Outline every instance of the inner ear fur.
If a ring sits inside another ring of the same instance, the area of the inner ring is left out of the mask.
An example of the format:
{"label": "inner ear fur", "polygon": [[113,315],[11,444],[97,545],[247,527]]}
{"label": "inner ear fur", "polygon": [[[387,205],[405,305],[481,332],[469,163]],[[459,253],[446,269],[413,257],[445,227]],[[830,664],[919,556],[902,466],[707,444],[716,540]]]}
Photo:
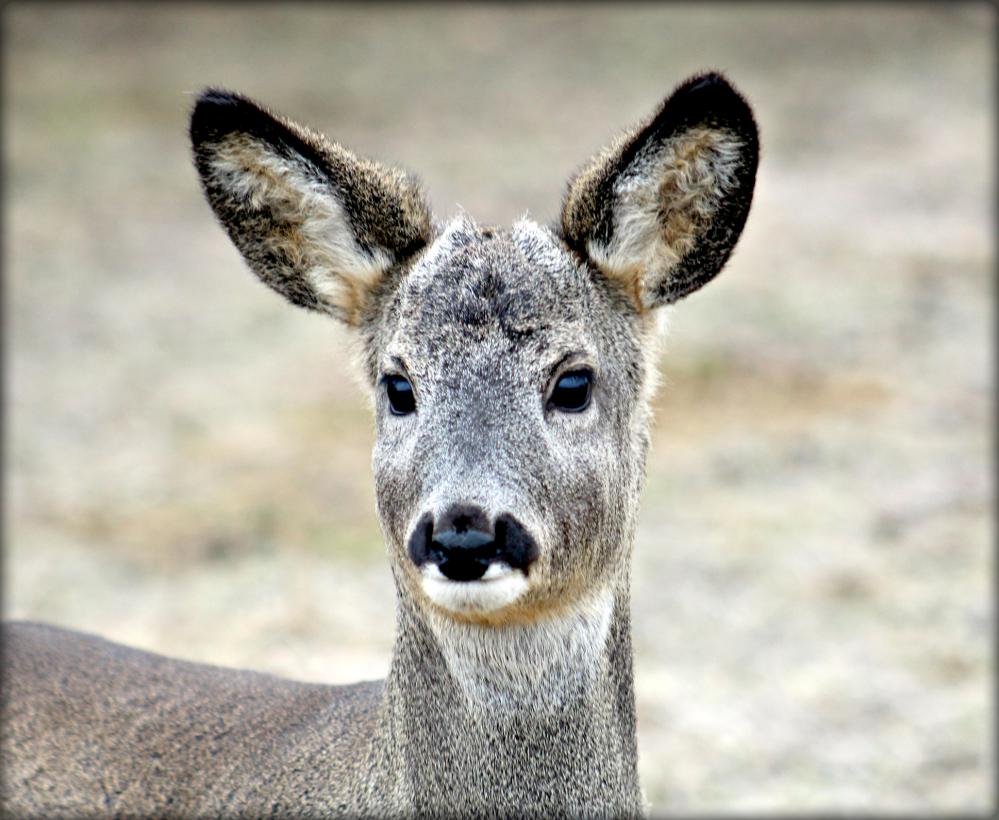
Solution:
{"label": "inner ear fur", "polygon": [[199,96],[192,112],[190,134],[195,164],[210,206],[252,270],[267,284],[295,304],[328,313],[355,327],[361,322],[373,295],[379,290],[387,273],[422,249],[431,237],[431,213],[416,180],[402,172],[358,157],[345,148],[304,127],[271,112],[242,95],[210,87]]}
{"label": "inner ear fur", "polygon": [[749,105],[719,73],[697,75],[677,87],[652,117],[599,153],[570,181],[563,204],[562,229],[566,243],[610,278],[623,286],[641,311],[673,302],[701,287],[716,275],[727,260],[743,228],[751,204],[759,153],[758,131]]}

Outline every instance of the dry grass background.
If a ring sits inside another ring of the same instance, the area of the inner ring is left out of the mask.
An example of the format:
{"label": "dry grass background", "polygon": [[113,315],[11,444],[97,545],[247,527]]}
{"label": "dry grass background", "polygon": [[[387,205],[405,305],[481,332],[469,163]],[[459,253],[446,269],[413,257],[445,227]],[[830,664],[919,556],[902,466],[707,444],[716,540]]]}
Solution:
{"label": "dry grass background", "polygon": [[338,683],[386,673],[392,633],[393,596],[376,521],[368,462],[373,433],[364,396],[345,368],[344,337],[326,319],[293,309],[252,279],[204,204],[189,160],[185,129],[193,93],[210,82],[239,89],[367,154],[418,172],[442,216],[459,204],[484,221],[555,217],[565,177],[593,150],[646,113],[681,79],[705,67],[725,69],[756,106],[764,147],[757,197],[742,243],[722,277],[677,307],[667,349],[635,565],[634,622],[642,778],[655,813],[810,811],[983,812],[992,806],[992,410],[994,15],[985,4],[435,5],[15,4],[4,6],[4,260],[6,309],[5,616],[48,620],[172,655]]}

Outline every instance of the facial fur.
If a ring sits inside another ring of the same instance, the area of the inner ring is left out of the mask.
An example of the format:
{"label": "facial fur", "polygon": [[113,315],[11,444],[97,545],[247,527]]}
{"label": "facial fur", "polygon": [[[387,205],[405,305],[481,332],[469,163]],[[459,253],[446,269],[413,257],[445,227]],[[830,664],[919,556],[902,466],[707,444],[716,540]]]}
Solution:
{"label": "facial fur", "polygon": [[[377,358],[382,373],[402,372],[414,387],[417,409],[411,416],[393,416],[384,395],[376,397],[378,435],[373,459],[379,511],[399,579],[417,596],[424,596],[420,573],[406,558],[404,545],[419,517],[428,511],[438,515],[455,500],[477,504],[493,515],[510,512],[531,529],[540,546],[540,558],[529,570],[525,593],[500,613],[486,613],[484,620],[525,620],[555,608],[563,608],[612,581],[627,563],[631,522],[618,513],[631,508],[631,496],[639,490],[647,442],[643,402],[647,324],[617,287],[593,273],[548,230],[524,219],[508,231],[483,230],[464,216],[453,221],[414,266],[377,321]],[[546,408],[547,395],[560,373],[585,364],[594,374],[591,405],[578,414]]]}

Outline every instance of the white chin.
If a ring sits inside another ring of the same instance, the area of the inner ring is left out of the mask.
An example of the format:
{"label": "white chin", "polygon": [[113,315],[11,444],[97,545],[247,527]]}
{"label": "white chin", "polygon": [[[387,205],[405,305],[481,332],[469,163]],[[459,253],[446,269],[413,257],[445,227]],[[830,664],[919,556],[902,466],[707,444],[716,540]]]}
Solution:
{"label": "white chin", "polygon": [[425,563],[421,570],[423,589],[432,602],[445,609],[457,613],[487,613],[499,610],[515,602],[527,590],[528,582],[525,573],[502,562],[493,562],[481,579],[473,581],[454,581],[443,575],[434,563]]}

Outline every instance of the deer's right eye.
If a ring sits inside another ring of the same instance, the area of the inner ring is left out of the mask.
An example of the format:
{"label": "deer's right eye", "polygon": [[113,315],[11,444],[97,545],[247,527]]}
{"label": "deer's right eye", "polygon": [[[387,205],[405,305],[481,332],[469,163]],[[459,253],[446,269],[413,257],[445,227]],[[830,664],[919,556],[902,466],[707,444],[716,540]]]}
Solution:
{"label": "deer's right eye", "polygon": [[397,375],[386,375],[383,380],[389,403],[390,411],[395,415],[407,415],[415,412],[415,397],[411,383],[404,377]]}

